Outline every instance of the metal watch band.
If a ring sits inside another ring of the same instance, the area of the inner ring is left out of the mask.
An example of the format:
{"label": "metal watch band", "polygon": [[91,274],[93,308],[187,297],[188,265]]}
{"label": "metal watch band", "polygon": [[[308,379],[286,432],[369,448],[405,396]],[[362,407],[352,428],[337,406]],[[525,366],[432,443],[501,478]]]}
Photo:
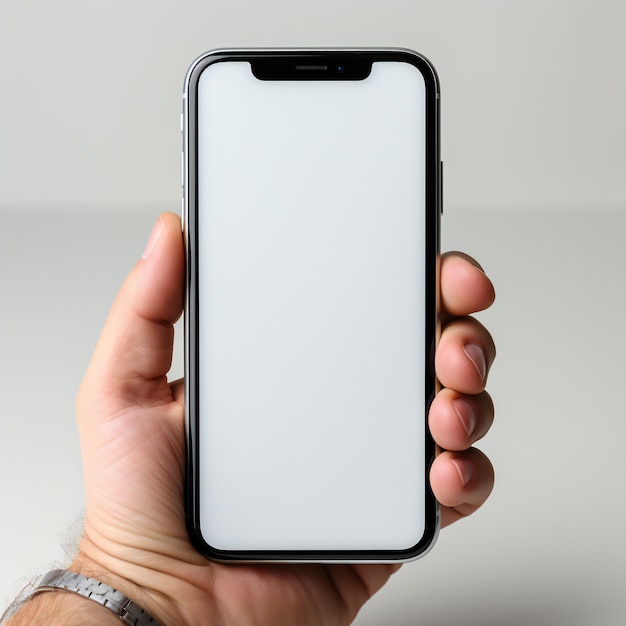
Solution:
{"label": "metal watch band", "polygon": [[65,570],[53,570],[42,577],[31,595],[35,595],[52,590],[64,590],[73,592],[98,603],[114,612],[123,622],[134,626],[160,626],[152,617],[120,592],[95,579]]}

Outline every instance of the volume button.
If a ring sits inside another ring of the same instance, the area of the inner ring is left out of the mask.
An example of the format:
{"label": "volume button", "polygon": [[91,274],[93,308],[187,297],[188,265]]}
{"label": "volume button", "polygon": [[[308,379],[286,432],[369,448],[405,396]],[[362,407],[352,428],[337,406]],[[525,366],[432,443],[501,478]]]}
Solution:
{"label": "volume button", "polygon": [[185,188],[184,187],[185,173],[185,157],[184,152],[181,152],[181,187]]}
{"label": "volume button", "polygon": [[438,199],[440,214],[443,215],[443,163],[444,162],[440,161],[439,166],[439,180]]}

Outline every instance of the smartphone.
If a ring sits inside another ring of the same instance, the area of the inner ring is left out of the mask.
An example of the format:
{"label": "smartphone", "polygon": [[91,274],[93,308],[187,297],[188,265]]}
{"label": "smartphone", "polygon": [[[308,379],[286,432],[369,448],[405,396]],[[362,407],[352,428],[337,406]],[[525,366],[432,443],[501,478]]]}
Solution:
{"label": "smartphone", "polygon": [[187,259],[186,334],[187,521],[191,539],[198,551],[218,561],[351,562],[400,562],[419,557],[433,545],[439,526],[439,510],[427,478],[436,450],[427,425],[428,410],[435,393],[434,353],[437,335],[440,189],[439,84],[433,65],[421,55],[404,49],[226,49],[209,52],[192,63],[185,80],[183,115],[183,217]]}

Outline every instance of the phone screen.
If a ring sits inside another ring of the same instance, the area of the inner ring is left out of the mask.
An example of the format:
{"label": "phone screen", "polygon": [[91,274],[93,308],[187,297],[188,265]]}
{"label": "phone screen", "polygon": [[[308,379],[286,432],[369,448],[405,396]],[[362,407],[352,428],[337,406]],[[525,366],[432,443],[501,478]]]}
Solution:
{"label": "phone screen", "polygon": [[426,88],[423,74],[409,62],[375,61],[368,76],[360,80],[261,80],[254,75],[250,61],[234,59],[207,65],[197,82],[197,371],[199,520],[203,540],[219,551],[389,551],[410,549],[422,539],[425,529],[426,319]]}

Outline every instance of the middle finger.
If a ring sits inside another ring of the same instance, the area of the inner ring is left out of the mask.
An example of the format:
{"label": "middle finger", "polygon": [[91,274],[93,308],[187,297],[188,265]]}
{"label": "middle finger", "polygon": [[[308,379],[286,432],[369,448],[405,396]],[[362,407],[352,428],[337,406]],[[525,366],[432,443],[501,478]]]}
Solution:
{"label": "middle finger", "polygon": [[465,394],[478,394],[484,390],[488,373],[496,353],[495,345],[488,331],[476,320],[470,317],[456,318],[444,327],[435,355],[435,366],[437,377],[443,386]]}

